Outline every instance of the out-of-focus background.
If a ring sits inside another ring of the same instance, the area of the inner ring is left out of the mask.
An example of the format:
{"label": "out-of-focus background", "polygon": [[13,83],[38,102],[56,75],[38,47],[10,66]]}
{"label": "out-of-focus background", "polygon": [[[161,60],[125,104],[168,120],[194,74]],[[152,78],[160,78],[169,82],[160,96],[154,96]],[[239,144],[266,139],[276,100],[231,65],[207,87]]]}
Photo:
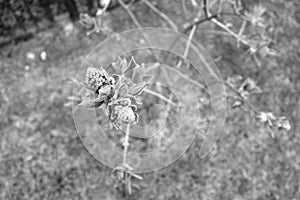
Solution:
{"label": "out-of-focus background", "polygon": [[[113,187],[114,179],[111,174],[111,169],[100,163],[87,152],[76,133],[71,108],[64,106],[71,91],[70,77],[75,76],[83,59],[98,43],[109,37],[109,33],[94,33],[87,35],[87,30],[78,23],[80,13],[89,13],[92,17],[101,6],[96,0],[0,0],[0,169],[0,199],[6,200],[21,199],[63,199],[89,199],[106,200],[123,199],[122,195]],[[255,115],[246,113],[240,108],[229,108],[225,126],[220,140],[210,155],[201,160],[197,156],[200,147],[195,144],[177,161],[165,169],[143,175],[144,180],[139,183],[140,190],[134,192],[130,199],[161,200],[190,199],[196,200],[203,199],[241,200],[248,199],[266,200],[285,199],[300,199],[299,183],[300,167],[300,138],[299,134],[300,106],[299,94],[300,88],[299,52],[300,24],[300,2],[296,0],[242,0],[243,6],[250,11],[255,4],[263,5],[273,20],[268,31],[274,34],[273,46],[280,52],[278,56],[267,56],[262,53],[255,59],[244,45],[237,47],[237,41],[225,34],[220,34],[221,30],[212,23],[206,22],[199,25],[194,37],[209,53],[215,61],[224,79],[237,74],[254,79],[262,90],[262,94],[251,96],[251,102],[260,110],[273,113],[277,116],[287,116],[292,126],[290,131],[275,131],[275,138],[270,137],[269,130],[255,119]],[[180,32],[186,23],[191,23],[196,12],[192,1],[170,0],[148,0],[162,11],[178,25]],[[136,27],[129,14],[114,0],[108,8],[103,21],[111,32],[119,32]],[[171,27],[142,1],[124,1],[131,4],[129,8],[142,26]],[[236,25],[235,17],[227,16],[222,19],[224,23]]]}

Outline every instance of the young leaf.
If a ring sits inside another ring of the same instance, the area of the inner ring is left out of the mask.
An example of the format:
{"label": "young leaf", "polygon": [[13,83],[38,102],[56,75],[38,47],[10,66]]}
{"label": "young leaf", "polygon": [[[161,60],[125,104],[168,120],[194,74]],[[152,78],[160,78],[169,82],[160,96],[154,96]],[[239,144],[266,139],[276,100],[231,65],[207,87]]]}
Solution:
{"label": "young leaf", "polygon": [[128,163],[124,163],[123,166],[130,171],[134,170],[133,169],[133,167],[131,167]]}
{"label": "young leaf", "polygon": [[93,88],[89,87],[87,83],[83,82],[81,82],[81,85],[85,88],[91,91],[95,92]]}
{"label": "young leaf", "polygon": [[69,79],[75,84],[77,85],[75,86],[79,86],[77,87],[81,86],[81,82],[78,80],[72,77]]}
{"label": "young leaf", "polygon": [[79,23],[84,26],[88,28],[92,28],[94,25],[94,18],[87,14],[80,14],[80,18]]}
{"label": "young leaf", "polygon": [[135,113],[137,110],[137,106],[136,105],[132,105],[130,106]]}
{"label": "young leaf", "polygon": [[141,76],[143,77],[145,73],[145,65],[146,64],[142,63],[139,68],[140,70]]}
{"label": "young leaf", "polygon": [[81,102],[81,103],[78,104],[78,106],[83,106],[89,108],[99,107],[104,103],[104,99],[102,98],[103,99],[98,98],[94,99],[94,97],[93,99],[94,95],[89,95],[85,97],[84,97]]}
{"label": "young leaf", "polygon": [[144,83],[140,83],[142,84],[138,84],[134,86],[129,89],[129,94],[135,96],[141,94],[145,87],[146,87]]}
{"label": "young leaf", "polygon": [[133,73],[133,76],[132,81],[135,83],[140,83],[142,80],[142,74],[140,69],[136,68]]}
{"label": "young leaf", "polygon": [[131,99],[132,104],[141,105],[143,104],[141,98],[138,96],[131,96],[130,101]]}
{"label": "young leaf", "polygon": [[100,101],[96,99],[97,100],[84,100],[79,104],[77,105],[86,107],[91,108],[98,107],[103,106],[101,105],[105,102],[103,101],[104,100]]}
{"label": "young leaf", "polygon": [[128,63],[127,65],[127,61],[125,57],[124,59],[122,59],[120,67],[121,69],[122,74],[124,74],[125,68],[126,70]]}
{"label": "young leaf", "polygon": [[128,95],[128,86],[124,84],[124,86],[123,84],[119,90],[119,94],[120,96],[124,96]]}
{"label": "young leaf", "polygon": [[138,180],[142,180],[144,179],[140,176],[132,172],[128,172],[129,174],[135,178],[140,179]]}
{"label": "young leaf", "polygon": [[142,77],[142,81],[148,83],[146,82],[150,82],[150,80],[154,77],[150,75],[147,75]]}
{"label": "young leaf", "polygon": [[138,65],[135,61],[133,57],[131,57],[131,59],[127,67],[124,72],[124,74],[125,74],[130,71],[134,69],[134,68],[138,66]]}
{"label": "young leaf", "polygon": [[117,73],[121,74],[121,66],[122,60],[119,56],[116,61],[112,63],[112,67],[114,68]]}

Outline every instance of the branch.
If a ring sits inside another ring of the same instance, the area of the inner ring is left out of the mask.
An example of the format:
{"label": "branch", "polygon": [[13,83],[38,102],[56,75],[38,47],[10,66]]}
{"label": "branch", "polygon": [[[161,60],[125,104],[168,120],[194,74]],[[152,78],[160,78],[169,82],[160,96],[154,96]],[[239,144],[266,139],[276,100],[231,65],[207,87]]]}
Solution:
{"label": "branch", "polygon": [[183,62],[183,59],[186,59],[190,48],[191,42],[192,39],[194,35],[197,28],[197,25],[194,25],[192,28],[191,32],[190,32],[188,40],[186,46],[183,57],[184,58],[180,59],[176,67],[177,68],[179,68]]}
{"label": "branch", "polygon": [[176,106],[180,106],[162,95],[154,91],[148,89],[144,89],[144,93],[145,92],[149,94],[153,95],[167,102],[171,105]]}
{"label": "branch", "polygon": [[[136,26],[141,32],[148,45],[151,46],[151,43],[148,37],[144,32],[142,29],[142,27],[138,21],[135,16],[129,8],[128,10],[128,7],[124,4],[123,0],[118,0],[119,3],[128,14]],[[150,49],[154,56],[157,61],[159,61],[159,57],[158,57],[155,52],[151,47]],[[168,82],[170,82],[170,78],[165,70],[162,70]]]}
{"label": "branch", "polygon": [[251,47],[252,46],[250,42],[244,38],[234,32],[229,28],[221,22],[220,21],[215,18],[217,17],[212,18],[210,17],[214,16],[212,15],[211,14],[208,7],[207,0],[203,0],[204,5],[203,6],[204,11],[205,15],[206,18],[211,18],[211,19],[209,20],[211,21],[218,26],[230,34],[234,37],[239,41],[246,45]]}
{"label": "branch", "polygon": [[191,44],[191,40],[192,40],[195,33],[197,29],[197,25],[195,25],[193,26],[188,39],[184,54],[184,58],[186,58],[188,54],[189,49]]}
{"label": "branch", "polygon": [[172,28],[173,29],[177,31],[178,31],[177,25],[164,13],[157,8],[150,2],[147,0],[142,0],[144,3],[156,13],[168,23]]}
{"label": "branch", "polygon": [[211,16],[207,18],[201,19],[197,19],[192,23],[188,25],[184,25],[186,26],[182,32],[185,33],[186,33],[193,28],[194,25],[198,25],[203,23],[207,21],[209,21],[214,18],[217,18],[218,16],[219,15],[215,15]]}

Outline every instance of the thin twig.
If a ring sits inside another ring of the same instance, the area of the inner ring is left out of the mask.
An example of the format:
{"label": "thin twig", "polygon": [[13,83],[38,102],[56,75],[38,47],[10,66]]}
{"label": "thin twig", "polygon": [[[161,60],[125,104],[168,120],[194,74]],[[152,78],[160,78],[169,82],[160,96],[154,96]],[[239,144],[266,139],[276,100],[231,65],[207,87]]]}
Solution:
{"label": "thin twig", "polygon": [[200,19],[199,18],[195,19],[193,23],[186,25],[185,26],[184,30],[181,32],[186,33],[192,29],[194,25],[198,25],[203,23],[207,21],[209,21],[214,18],[217,18],[218,16],[219,15],[214,15],[208,18]]}
{"label": "thin twig", "polygon": [[171,105],[176,106],[180,106],[162,95],[154,91],[148,89],[144,89],[144,93],[145,92],[149,94],[153,95],[167,102]]}
{"label": "thin twig", "polygon": [[207,0],[203,0],[204,5],[203,6],[204,11],[206,18],[210,18],[212,19],[209,21],[211,21],[215,24],[221,28],[226,31],[234,37],[239,41],[248,46],[252,46],[251,43],[244,38],[234,32],[229,28],[221,22],[214,17],[215,18],[211,18],[213,16],[211,14],[208,7]]}
{"label": "thin twig", "polygon": [[172,28],[173,29],[177,31],[178,31],[178,28],[176,24],[164,13],[156,7],[150,2],[147,0],[142,0],[144,3],[156,13],[168,23]]}
{"label": "thin twig", "polygon": [[182,65],[183,61],[184,60],[182,59],[186,59],[190,48],[191,42],[197,28],[197,25],[194,25],[189,35],[189,36],[186,46],[183,57],[184,58],[179,60],[179,61],[176,67],[178,68]]}
{"label": "thin twig", "polygon": [[256,114],[257,114],[260,112],[251,104],[242,96],[238,90],[233,87],[227,82],[226,81],[224,82],[227,87],[228,88],[234,92],[239,96],[240,100],[242,100],[242,102],[246,104],[248,107],[249,108]]}
{"label": "thin twig", "polygon": [[206,17],[202,19],[199,17],[198,16],[194,18],[193,22],[189,24],[184,25],[184,30],[181,32],[186,33],[191,30],[194,25],[199,25],[205,22],[212,20],[214,18],[219,18],[221,16],[225,16],[227,15],[232,16],[236,16],[236,14],[232,13],[228,13],[224,12],[222,13],[214,14],[209,17]]}
{"label": "thin twig", "polygon": [[[128,14],[136,26],[141,32],[141,33],[143,36],[148,45],[151,46],[151,43],[148,37],[142,29],[142,27],[135,16],[129,8],[124,4],[123,0],[118,0],[119,3]],[[159,61],[159,57],[158,57],[155,52],[151,47],[150,49],[154,56],[157,61]],[[163,73],[168,81],[169,83],[170,81],[170,79],[166,71],[162,69]]]}
{"label": "thin twig", "polygon": [[185,18],[187,18],[187,13],[186,0],[181,0],[181,4],[184,17]]}
{"label": "thin twig", "polygon": [[[192,79],[186,75],[182,73],[174,68],[166,65],[163,66],[165,67],[172,71],[176,73],[181,77],[187,81],[197,86],[202,89],[205,89],[205,86],[202,84]],[[156,65],[152,67],[151,70],[152,70],[160,66],[161,65]]]}
{"label": "thin twig", "polygon": [[[151,43],[148,37],[142,29],[142,28],[141,24],[140,24],[135,16],[125,3],[124,4],[123,0],[118,0],[119,3],[128,14],[133,22],[134,22],[135,26],[140,29],[141,33],[149,46],[151,45]],[[150,49],[153,53],[156,59],[159,60],[157,56],[153,50],[151,49]]]}

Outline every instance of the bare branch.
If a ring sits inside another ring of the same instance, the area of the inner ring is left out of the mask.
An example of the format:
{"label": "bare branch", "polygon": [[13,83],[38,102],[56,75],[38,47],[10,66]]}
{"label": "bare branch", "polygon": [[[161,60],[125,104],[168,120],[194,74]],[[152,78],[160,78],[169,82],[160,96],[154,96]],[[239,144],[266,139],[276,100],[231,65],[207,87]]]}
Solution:
{"label": "bare branch", "polygon": [[170,25],[171,28],[177,31],[178,31],[178,28],[176,24],[164,13],[156,7],[150,2],[147,0],[141,0],[150,8],[162,18]]}

